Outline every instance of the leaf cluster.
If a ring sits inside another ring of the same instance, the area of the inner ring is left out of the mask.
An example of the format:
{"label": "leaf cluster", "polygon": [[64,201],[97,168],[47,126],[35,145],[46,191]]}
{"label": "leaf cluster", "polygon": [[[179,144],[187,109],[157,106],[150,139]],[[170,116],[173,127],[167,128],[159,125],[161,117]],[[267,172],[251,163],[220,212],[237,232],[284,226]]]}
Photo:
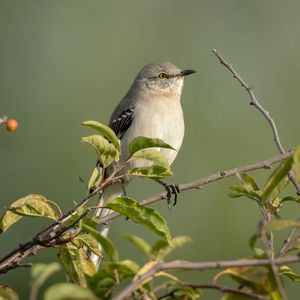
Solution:
{"label": "leaf cluster", "polygon": [[[0,233],[8,232],[9,228],[26,217],[42,217],[55,222],[32,239],[40,246],[55,248],[58,254],[59,261],[48,265],[36,263],[31,270],[32,286],[30,300],[38,299],[40,288],[48,278],[56,272],[64,270],[68,278],[68,282],[58,283],[47,288],[43,296],[44,300],[91,299],[110,299],[124,286],[140,277],[166,259],[169,253],[191,241],[187,236],[172,237],[166,221],[158,211],[140,204],[137,200],[127,197],[119,197],[108,201],[104,207],[124,216],[131,221],[143,226],[160,238],[152,245],[144,239],[134,235],[126,235],[125,239],[144,255],[146,262],[142,265],[128,258],[123,259],[111,239],[101,236],[97,230],[103,219],[87,213],[96,208],[87,206],[87,199],[64,215],[57,203],[43,195],[31,194],[14,201],[0,218]],[[253,176],[245,173],[238,174],[239,185],[231,186],[229,196],[233,198],[247,198],[256,203],[262,216],[262,220],[256,232],[248,240],[254,255],[246,259],[260,259],[281,257],[292,251],[300,251],[300,236],[297,231],[300,226],[299,222],[282,218],[281,208],[288,203],[300,203],[300,196],[285,195],[289,184],[288,175],[292,169],[298,181],[300,180],[300,148],[296,148],[293,156],[280,164],[261,188]],[[167,160],[159,149],[164,148],[176,151],[162,140],[145,137],[138,137],[132,141],[126,151],[122,150],[120,141],[111,129],[105,125],[95,121],[87,121],[82,124],[95,130],[97,134],[83,137],[82,141],[94,149],[98,162],[86,184],[88,190],[93,190],[95,194],[100,193],[104,187],[119,180],[134,176],[146,177],[152,179],[168,178],[173,174]],[[217,288],[224,277],[230,277],[241,290],[266,300],[280,300],[281,298],[274,272],[270,266],[230,267],[216,274],[211,282]],[[202,297],[203,292],[195,286],[184,283],[175,275],[165,271],[160,271],[141,283],[130,296],[134,299],[197,299]],[[294,229],[294,233],[280,249],[274,249],[273,239],[276,232],[288,228]],[[295,282],[300,282],[300,276],[289,267],[284,265],[279,268],[278,273],[281,278],[285,277]],[[10,287],[0,285],[0,300],[19,300],[18,296]],[[234,288],[231,292],[225,291],[222,300],[230,300],[252,299],[245,294],[234,293]],[[98,271],[90,258],[90,252],[105,259]],[[135,161],[148,163],[136,166]],[[107,176],[107,168],[110,168],[110,176]]]}

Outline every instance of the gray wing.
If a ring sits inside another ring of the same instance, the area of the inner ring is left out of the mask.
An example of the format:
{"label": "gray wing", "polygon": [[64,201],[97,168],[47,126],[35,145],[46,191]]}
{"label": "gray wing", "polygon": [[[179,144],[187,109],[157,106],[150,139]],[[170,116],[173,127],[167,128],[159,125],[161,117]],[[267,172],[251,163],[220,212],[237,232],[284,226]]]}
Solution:
{"label": "gray wing", "polygon": [[116,113],[118,111],[120,107],[117,107],[113,114],[109,124],[110,127],[114,132],[120,140],[130,126],[133,120],[135,106],[133,106],[121,111],[120,110],[120,114]]}

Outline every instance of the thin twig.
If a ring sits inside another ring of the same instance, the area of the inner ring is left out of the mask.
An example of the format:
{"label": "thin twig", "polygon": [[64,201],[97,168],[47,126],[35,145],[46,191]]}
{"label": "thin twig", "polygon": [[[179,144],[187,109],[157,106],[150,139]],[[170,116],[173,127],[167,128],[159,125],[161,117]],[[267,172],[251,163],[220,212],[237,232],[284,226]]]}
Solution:
{"label": "thin twig", "polygon": [[[91,198],[100,192],[104,188],[114,182],[114,177],[120,170],[121,166],[118,168],[108,177],[91,193],[84,198],[74,207],[62,216],[56,221],[47,226],[26,242],[20,245],[5,255],[0,259],[0,274],[8,272],[8,271],[17,267],[20,261],[21,261],[27,257],[35,254],[46,246],[49,240],[58,239],[59,235],[64,233],[64,230],[60,230],[62,225],[76,213],[77,209],[84,206],[88,201]],[[55,242],[50,245],[51,247],[55,245]]]}
{"label": "thin twig", "polygon": [[[248,94],[250,98],[250,104],[258,110],[263,116],[267,121],[271,128],[273,134],[273,138],[278,151],[282,154],[286,152],[282,145],[276,124],[270,114],[260,103],[256,97],[254,93],[253,88],[248,85],[237,72],[230,63],[227,62],[216,49],[213,49],[213,52],[219,60],[220,63],[225,66],[226,69],[230,71],[233,76],[241,85],[245,89]],[[267,247],[268,248],[266,252],[271,263],[270,262],[271,269],[273,274],[280,294],[283,300],[287,299],[286,293],[279,275],[278,273],[277,266],[273,262],[274,255],[273,242],[273,234],[271,231],[268,236]],[[300,195],[300,186],[291,170],[288,174],[289,179],[296,189],[298,195]],[[264,217],[268,223],[271,221],[272,215],[268,214]]]}
{"label": "thin twig", "polygon": [[[134,291],[147,280],[152,277],[156,274],[162,271],[171,270],[199,270],[215,269],[226,268],[239,267],[252,266],[270,266],[270,259],[243,259],[241,260],[218,261],[206,262],[188,262],[184,261],[162,262],[158,262],[152,267],[138,278],[134,280],[128,285],[118,294],[112,300],[121,300],[125,299]],[[300,256],[288,256],[290,257],[278,258],[274,259],[273,262],[276,265],[288,264],[298,262],[300,261]]]}
{"label": "thin twig", "polygon": [[[223,171],[218,172],[209,176],[198,179],[198,180],[183,184],[178,185],[179,190],[182,191],[194,189],[198,189],[203,186],[223,179],[237,175],[238,173],[242,173],[249,172],[260,169],[269,169],[272,165],[282,161],[292,156],[294,152],[286,152],[288,153],[278,155],[270,159],[256,163],[238,167],[229,170]],[[158,201],[162,200],[166,198],[166,191],[165,191],[140,201],[139,203],[147,206]],[[106,223],[118,217],[119,217],[120,213],[114,212],[100,219],[98,223]]]}
{"label": "thin twig", "polygon": [[[277,265],[274,261],[274,257],[273,240],[273,235],[271,231],[268,235],[263,234],[263,236],[262,240],[265,245],[266,250],[265,252],[268,259],[270,263],[270,267],[275,280],[276,285],[280,294],[282,300],[287,300],[287,296],[281,279],[279,274]],[[264,226],[271,220],[263,220],[266,224],[262,225]]]}
{"label": "thin twig", "polygon": [[[239,289],[230,288],[225,286],[214,284],[200,284],[184,283],[180,283],[181,286],[185,287],[189,287],[193,289],[212,289],[217,290],[223,293],[228,293],[235,294],[248,297],[254,299],[261,300],[265,300],[265,297],[262,296],[258,294],[246,291]],[[173,296],[174,294],[178,289],[177,290],[176,288],[171,291],[162,295],[156,299],[161,300],[167,297]]]}
{"label": "thin twig", "polygon": [[[273,138],[278,150],[282,154],[286,152],[282,145],[276,124],[275,123],[269,112],[262,106],[256,97],[254,93],[253,87],[249,86],[241,77],[235,70],[232,65],[226,61],[216,49],[212,49],[213,52],[219,60],[220,63],[225,66],[225,68],[229,70],[232,74],[235,79],[237,79],[237,80],[246,91],[249,95],[250,99],[250,104],[258,110],[268,122],[272,130],[273,134]],[[292,172],[289,172],[289,178],[292,183],[296,189],[298,195],[300,195],[300,186]]]}
{"label": "thin twig", "polygon": [[[282,248],[281,248],[277,257],[281,257],[285,256],[288,251],[292,248],[294,247],[295,243],[298,243],[300,238],[299,236],[295,237],[296,231],[297,233],[298,228],[293,228],[295,229],[292,229],[288,237],[284,241]],[[300,222],[300,218],[298,218],[297,222]]]}
{"label": "thin twig", "polygon": [[[5,255],[0,260],[0,274],[13,269],[23,260],[28,257],[36,254],[45,247],[38,245],[39,237],[43,236],[45,239],[48,235],[52,236],[56,233],[50,230],[60,224],[60,220],[64,220],[73,214],[76,210],[73,208],[58,221],[51,224],[37,234],[26,242],[20,245]],[[199,179],[195,181],[178,185],[181,191],[193,189],[196,189],[205,185],[225,178],[230,177],[242,172],[248,172],[260,169],[268,168],[272,165],[282,161],[293,155],[292,151],[287,153],[278,155],[270,159],[244,166],[239,167],[225,171],[218,172],[212,175]],[[166,198],[166,191],[163,192],[141,201],[140,204],[141,204],[146,206]],[[106,223],[120,216],[119,213],[114,212],[100,219],[99,223]],[[88,201],[88,199],[97,194],[97,189],[94,192],[83,199],[76,207],[79,207]]]}

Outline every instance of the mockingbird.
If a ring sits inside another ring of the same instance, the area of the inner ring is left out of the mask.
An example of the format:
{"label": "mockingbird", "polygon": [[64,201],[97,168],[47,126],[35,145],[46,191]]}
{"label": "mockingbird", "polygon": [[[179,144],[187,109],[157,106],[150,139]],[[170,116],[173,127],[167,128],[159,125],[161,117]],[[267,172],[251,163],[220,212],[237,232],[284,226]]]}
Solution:
{"label": "mockingbird", "polygon": [[[168,62],[152,62],[144,67],[137,75],[127,93],[114,110],[109,121],[109,125],[121,141],[121,155],[120,159],[123,160],[128,157],[128,145],[135,137],[142,136],[153,138],[159,138],[177,150],[161,148],[157,150],[162,152],[170,164],[173,162],[182,143],[184,135],[184,122],[183,113],[180,101],[184,78],[186,76],[197,72],[189,69],[183,70]],[[103,207],[108,200],[121,196],[123,192],[123,188],[122,183],[117,183],[106,188],[103,193],[97,205]],[[109,209],[97,209],[94,215],[103,217],[109,213]],[[106,236],[109,228],[109,224],[102,224],[99,229],[101,235]],[[145,162],[133,160],[130,167],[142,167]],[[91,253],[91,259],[98,268],[99,265],[99,257]]]}

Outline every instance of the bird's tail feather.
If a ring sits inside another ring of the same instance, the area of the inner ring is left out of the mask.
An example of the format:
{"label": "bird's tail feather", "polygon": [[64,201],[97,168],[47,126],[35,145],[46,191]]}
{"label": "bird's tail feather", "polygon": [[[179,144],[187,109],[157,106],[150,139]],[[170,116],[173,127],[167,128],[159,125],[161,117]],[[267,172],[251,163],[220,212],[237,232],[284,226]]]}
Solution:
{"label": "bird's tail feather", "polygon": [[[104,207],[108,200],[116,198],[122,195],[123,194],[123,190],[122,183],[116,183],[112,185],[105,188],[98,202],[99,203],[96,205],[100,207],[96,210],[94,215],[98,217],[103,217],[107,215],[111,212],[111,210],[101,207]],[[98,229],[99,233],[105,238],[108,234],[110,223],[104,223],[106,224],[101,224]],[[101,258],[96,255],[93,253],[91,253],[90,256],[91,261],[94,263],[98,269],[101,262]],[[99,248],[100,252],[102,252],[102,248],[100,244],[99,243]]]}

